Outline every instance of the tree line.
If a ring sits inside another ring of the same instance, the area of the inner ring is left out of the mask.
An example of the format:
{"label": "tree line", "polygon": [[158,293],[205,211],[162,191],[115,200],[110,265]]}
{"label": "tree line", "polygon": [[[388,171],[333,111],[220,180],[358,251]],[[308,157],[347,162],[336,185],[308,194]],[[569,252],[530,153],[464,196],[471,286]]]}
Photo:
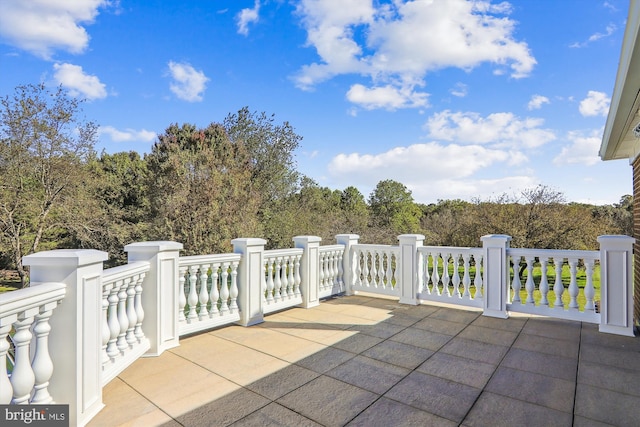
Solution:
{"label": "tree line", "polygon": [[0,121],[0,269],[17,270],[23,281],[27,274],[20,261],[25,254],[57,248],[92,248],[110,252],[110,266],[125,262],[124,245],[135,241],[172,240],[184,243],[184,255],[230,252],[230,240],[237,237],[262,237],[268,241],[268,248],[290,247],[293,235],[318,235],[327,243],[340,233],[358,233],[362,243],[396,244],[398,234],[415,233],[425,234],[425,245],[478,246],[483,234],[511,234],[513,247],[595,249],[598,234],[632,234],[632,197],[624,195],[619,203],[607,206],[567,203],[562,193],[544,185],[488,200],[443,200],[430,204],[416,204],[408,187],[394,180],[381,180],[367,198],[353,185],[337,191],[324,187],[297,171],[294,154],[302,138],[288,122],[277,123],[274,116],[243,109],[203,128],[192,124],[170,124],[144,156],[136,152],[95,153],[99,125],[84,119],[80,101],[68,96],[61,87],[52,92],[43,85],[20,85],[12,96],[2,97]]}

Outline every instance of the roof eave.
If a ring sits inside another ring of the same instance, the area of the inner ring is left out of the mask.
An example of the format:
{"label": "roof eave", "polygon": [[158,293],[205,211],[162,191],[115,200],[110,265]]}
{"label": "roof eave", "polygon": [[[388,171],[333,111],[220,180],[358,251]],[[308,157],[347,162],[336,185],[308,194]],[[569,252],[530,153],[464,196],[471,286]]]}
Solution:
{"label": "roof eave", "polygon": [[637,150],[633,144],[625,143],[625,138],[629,135],[637,120],[636,115],[638,108],[640,85],[640,41],[638,40],[640,23],[640,0],[631,0],[621,52],[619,65],[608,117],[606,122],[599,154],[603,160],[608,160],[628,158],[635,156]]}

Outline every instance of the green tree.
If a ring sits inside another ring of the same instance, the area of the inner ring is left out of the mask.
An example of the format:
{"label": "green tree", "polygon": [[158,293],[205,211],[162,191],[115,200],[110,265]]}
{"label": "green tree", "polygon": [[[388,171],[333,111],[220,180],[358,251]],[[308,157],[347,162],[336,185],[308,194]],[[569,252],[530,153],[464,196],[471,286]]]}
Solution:
{"label": "green tree", "polygon": [[371,220],[373,226],[377,228],[379,233],[381,233],[380,238],[384,239],[384,243],[395,243],[398,234],[411,233],[417,233],[420,229],[420,224],[421,210],[414,202],[410,190],[405,186],[399,182],[392,180],[385,180],[379,182],[371,194],[369,200],[372,215]]}
{"label": "green tree", "polygon": [[246,106],[234,114],[230,114],[225,118],[223,125],[232,143],[243,145],[249,158],[249,183],[261,197],[257,217],[261,224],[269,248],[278,247],[286,247],[291,244],[291,235],[286,235],[287,227],[300,218],[295,217],[290,198],[298,191],[301,178],[296,168],[294,157],[294,152],[298,147],[302,137],[296,133],[292,125],[286,121],[281,124],[276,123],[275,116],[264,113],[251,112]]}
{"label": "green tree", "polygon": [[473,211],[473,222],[469,228],[478,239],[485,234],[506,234],[512,236],[511,247],[546,249],[594,249],[598,246],[596,239],[598,231],[597,226],[594,222],[590,206],[576,203],[567,203],[563,193],[543,185],[523,190],[518,197],[512,197],[505,194],[491,201],[476,201]]}
{"label": "green tree", "polygon": [[342,191],[340,199],[340,207],[343,217],[341,233],[354,233],[362,235],[366,232],[369,219],[369,209],[361,192],[356,187],[350,186]]}
{"label": "green tree", "polygon": [[242,140],[231,141],[224,127],[218,124],[212,124],[202,130],[191,124],[179,126],[175,124],[167,128],[154,145],[151,152],[146,158],[148,166],[148,183],[151,217],[153,221],[150,233],[151,238],[177,240],[184,244],[186,254],[202,254],[229,251],[231,238],[260,235],[257,213],[261,198],[260,194],[251,182],[252,159]]}
{"label": "green tree", "polygon": [[471,203],[457,199],[455,200],[439,200],[437,204],[426,206],[423,207],[423,215],[421,219],[421,228],[426,237],[426,241],[431,245],[450,246],[477,246],[479,241],[478,237],[472,235],[472,230],[469,226],[472,214],[471,210],[473,206]]}
{"label": "green tree", "polygon": [[69,227],[86,208],[81,202],[88,200],[85,193],[87,184],[86,161],[93,155],[97,126],[81,117],[80,101],[68,96],[62,88],[51,91],[42,84],[18,86],[13,97],[5,96],[0,102],[0,200],[0,241],[12,260],[12,267],[16,268],[24,286],[26,273],[22,263],[22,257],[42,249],[54,248],[65,235]]}
{"label": "green tree", "polygon": [[294,158],[294,152],[298,147],[302,137],[296,133],[292,125],[285,121],[281,124],[276,124],[274,115],[269,116],[265,113],[250,112],[249,107],[245,107],[234,114],[230,114],[225,118],[223,125],[231,142],[243,145],[250,159],[251,181],[257,190],[262,194],[265,203],[284,198],[294,193],[298,188],[300,177],[296,169]]}
{"label": "green tree", "polygon": [[149,203],[147,189],[147,163],[137,152],[131,151],[112,154],[104,152],[97,158],[92,159],[89,163],[89,169],[93,176],[92,194],[99,206],[100,210],[92,214],[102,216],[98,227],[92,230],[78,229],[74,236],[79,246],[91,247],[106,251],[110,254],[109,263],[115,265],[125,262],[126,256],[123,249],[126,244],[147,239],[149,212]]}

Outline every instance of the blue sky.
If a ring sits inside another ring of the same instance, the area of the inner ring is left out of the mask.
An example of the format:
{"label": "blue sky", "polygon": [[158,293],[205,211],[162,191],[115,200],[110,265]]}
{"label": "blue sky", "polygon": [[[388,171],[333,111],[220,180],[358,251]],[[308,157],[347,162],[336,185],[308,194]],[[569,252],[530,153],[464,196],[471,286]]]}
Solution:
{"label": "blue sky", "polygon": [[172,123],[191,123],[204,127],[247,105],[251,110],[275,115],[277,122],[289,121],[303,138],[296,156],[299,171],[326,187],[341,189],[356,185],[366,197],[380,180],[394,179],[408,186],[417,202],[430,203],[442,199],[483,199],[543,184],[565,193],[567,200],[599,204],[617,202],[623,194],[631,194],[631,168],[626,160],[602,162],[597,155],[612,94],[628,8],[628,0],[516,0],[510,1],[420,0],[197,0],[185,1],[137,0],[1,0],[0,5],[0,95],[11,95],[17,85],[43,82],[66,87],[72,95],[85,99],[84,114],[101,126],[97,150],[149,152],[156,137]]}

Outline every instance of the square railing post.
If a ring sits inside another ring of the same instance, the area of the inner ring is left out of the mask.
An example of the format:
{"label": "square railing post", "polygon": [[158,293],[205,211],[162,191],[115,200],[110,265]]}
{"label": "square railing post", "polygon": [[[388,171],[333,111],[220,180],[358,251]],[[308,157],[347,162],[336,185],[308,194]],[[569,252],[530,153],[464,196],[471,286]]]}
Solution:
{"label": "square railing post", "polygon": [[335,236],[337,243],[345,246],[342,262],[343,272],[343,281],[345,285],[345,295],[354,295],[352,286],[353,284],[353,280],[354,260],[351,253],[351,249],[353,246],[358,244],[359,235],[355,234],[340,234]]}
{"label": "square railing post", "polygon": [[301,289],[303,300],[302,307],[309,308],[319,305],[320,280],[319,251],[320,243],[322,239],[317,236],[295,236],[293,240],[296,248],[303,248],[303,254],[301,260],[301,266],[300,270],[301,278]]}
{"label": "square railing post", "polygon": [[143,331],[150,342],[150,348],[145,356],[158,356],[164,351],[179,345],[178,315],[179,257],[179,251],[183,249],[182,243],[170,241],[150,241],[128,244],[124,249],[127,253],[129,262],[145,261],[150,263],[150,270],[143,283],[142,302],[144,313]]}
{"label": "square railing post", "polygon": [[635,239],[628,236],[600,236],[596,239],[600,244],[601,282],[601,305],[600,314],[601,318],[599,327],[600,331],[619,335],[634,336],[633,311],[633,244]]}
{"label": "square railing post", "polygon": [[508,318],[507,305],[507,300],[509,289],[509,273],[510,269],[507,254],[507,250],[510,244],[511,236],[505,235],[486,235],[481,238],[483,245],[483,268],[484,278],[483,301],[483,315],[493,317],[504,318]]}
{"label": "square railing post", "polygon": [[56,403],[69,405],[69,425],[84,425],[104,407],[102,400],[101,358],[102,342],[101,317],[102,313],[102,281],[103,261],[108,259],[108,253],[95,250],[74,250],[70,249],[35,253],[24,257],[23,264],[30,267],[30,282],[32,287],[47,282],[59,282],[67,284],[65,297],[53,313],[49,321],[51,329],[49,336],[49,352],[53,365],[53,371],[48,388],[51,395]]}
{"label": "square railing post", "polygon": [[396,273],[397,281],[396,286],[400,285],[400,297],[399,302],[404,304],[419,305],[418,294],[418,276],[422,269],[422,267],[419,263],[417,248],[422,247],[425,236],[418,234],[405,234],[398,236],[400,251],[399,265],[396,266],[396,270],[400,274]]}
{"label": "square railing post", "polygon": [[240,308],[240,320],[238,323],[243,326],[249,326],[264,322],[263,304],[264,292],[263,283],[265,279],[264,254],[264,248],[267,242],[266,240],[259,238],[238,238],[231,241],[234,249],[234,253],[238,253],[242,254],[238,270],[238,304]]}

